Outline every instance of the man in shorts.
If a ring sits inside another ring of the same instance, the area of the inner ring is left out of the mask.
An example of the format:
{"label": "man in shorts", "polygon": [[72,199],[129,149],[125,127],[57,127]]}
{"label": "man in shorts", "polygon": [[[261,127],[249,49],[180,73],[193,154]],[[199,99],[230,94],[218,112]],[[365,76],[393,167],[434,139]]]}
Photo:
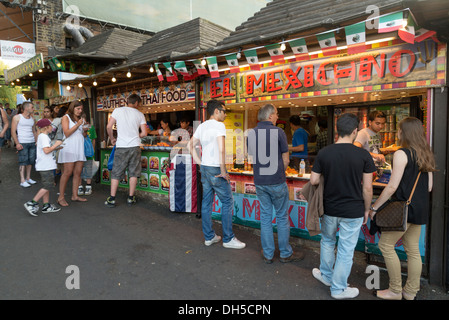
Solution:
{"label": "man in shorts", "polygon": [[36,136],[35,121],[33,117],[34,110],[34,106],[32,102],[27,101],[22,104],[23,112],[14,116],[12,120],[11,129],[11,133],[15,143],[18,153],[19,169],[21,181],[20,186],[26,189],[37,182],[31,179],[31,173],[32,167],[35,163],[36,159]]}
{"label": "man in shorts", "polygon": [[[105,202],[105,205],[109,207],[115,207],[115,197],[119,183],[125,176],[126,169],[128,169],[129,179],[129,195],[127,199],[127,204],[132,205],[136,203],[136,199],[134,195],[139,177],[141,173],[141,151],[140,146],[141,142],[141,138],[147,136],[146,121],[144,115],[137,109],[141,104],[141,98],[136,94],[131,94],[128,99],[128,106],[115,109],[110,118],[107,127],[107,131],[112,144],[116,146],[111,177],[111,191],[110,195]],[[117,125],[117,140],[113,135],[113,126]]]}

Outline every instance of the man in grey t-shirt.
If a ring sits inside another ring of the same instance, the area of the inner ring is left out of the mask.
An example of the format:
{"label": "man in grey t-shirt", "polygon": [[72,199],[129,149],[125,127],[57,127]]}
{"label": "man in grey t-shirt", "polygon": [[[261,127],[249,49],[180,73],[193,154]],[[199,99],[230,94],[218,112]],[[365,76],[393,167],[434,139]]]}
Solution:
{"label": "man in grey t-shirt", "polygon": [[385,158],[383,154],[382,155],[380,149],[382,146],[382,140],[379,133],[384,127],[386,122],[386,115],[381,111],[374,111],[369,114],[369,126],[366,128],[359,131],[354,144],[356,146],[363,148],[369,152],[377,164],[382,164],[385,162]]}

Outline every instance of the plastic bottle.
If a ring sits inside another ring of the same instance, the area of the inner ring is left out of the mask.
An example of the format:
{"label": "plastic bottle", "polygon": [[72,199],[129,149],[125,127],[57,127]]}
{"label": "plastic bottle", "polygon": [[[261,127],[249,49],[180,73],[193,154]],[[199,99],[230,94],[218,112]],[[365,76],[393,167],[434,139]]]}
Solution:
{"label": "plastic bottle", "polygon": [[298,176],[301,177],[303,177],[305,173],[305,163],[304,159],[301,159],[300,165],[299,168],[299,172]]}

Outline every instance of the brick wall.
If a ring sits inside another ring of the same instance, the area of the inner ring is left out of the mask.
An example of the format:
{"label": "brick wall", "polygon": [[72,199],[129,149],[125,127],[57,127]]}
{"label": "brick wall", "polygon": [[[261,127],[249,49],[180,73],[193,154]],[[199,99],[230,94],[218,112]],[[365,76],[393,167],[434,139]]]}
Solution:
{"label": "brick wall", "polygon": [[[36,28],[35,34],[36,36],[36,53],[43,53],[45,60],[48,56],[48,47],[55,47],[59,49],[66,49],[66,37],[71,39],[70,35],[66,35],[63,29],[67,19],[67,15],[60,15],[63,11],[62,0],[56,0],[52,1],[47,1],[47,4],[45,8],[48,14],[37,16],[35,24]],[[111,28],[111,26],[103,27],[98,23],[86,20],[83,21],[83,18],[80,18],[80,25],[90,30],[95,35],[96,35],[107,29]],[[46,23],[41,23],[45,16],[47,19]]]}

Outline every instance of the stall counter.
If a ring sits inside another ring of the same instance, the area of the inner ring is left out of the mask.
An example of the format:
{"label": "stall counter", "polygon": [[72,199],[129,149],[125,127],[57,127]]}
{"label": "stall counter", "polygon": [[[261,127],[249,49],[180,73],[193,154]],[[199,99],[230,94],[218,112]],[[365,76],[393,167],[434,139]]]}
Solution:
{"label": "stall counter", "polygon": [[[252,172],[247,171],[241,172],[229,172],[234,201],[234,213],[233,222],[237,224],[260,229],[260,204],[257,197]],[[303,177],[287,176],[287,182],[289,194],[288,212],[291,235],[301,238],[320,242],[321,235],[311,236],[306,228],[307,208],[308,204],[307,201],[300,199],[300,193],[302,189],[309,181],[311,175],[306,175]],[[369,233],[370,225],[370,220],[366,225],[362,225],[360,232],[356,250],[370,254],[382,255],[378,249],[379,233],[372,235]],[[215,196],[212,211],[212,217],[217,220],[221,220],[221,203],[217,196]],[[425,255],[425,226],[423,226],[419,245],[421,254],[423,260]],[[400,240],[396,247],[396,249],[401,260],[406,260],[406,254]],[[375,181],[373,185],[374,194],[378,196],[386,185]],[[273,227],[276,231],[276,220],[273,212]]]}
{"label": "stall counter", "polygon": [[[159,148],[161,149],[146,150],[142,150],[141,159],[142,172],[137,185],[137,190],[167,195],[169,191],[169,180],[166,174],[166,170],[170,165],[170,148]],[[108,169],[108,162],[112,149],[113,148],[101,148],[101,177],[101,184],[110,185],[110,181],[111,173]],[[125,178],[119,182],[119,187],[128,188],[129,186],[129,178],[127,172]]]}

